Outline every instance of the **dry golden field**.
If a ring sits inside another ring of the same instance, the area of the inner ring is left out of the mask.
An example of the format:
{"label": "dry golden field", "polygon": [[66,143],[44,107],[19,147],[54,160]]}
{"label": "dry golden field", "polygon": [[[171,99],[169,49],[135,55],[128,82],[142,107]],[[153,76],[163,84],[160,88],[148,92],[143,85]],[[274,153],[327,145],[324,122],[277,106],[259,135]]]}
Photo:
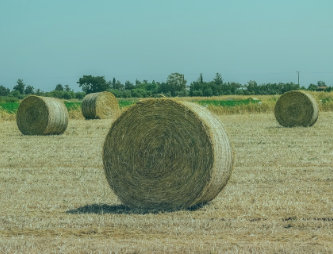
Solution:
{"label": "dry golden field", "polygon": [[318,253],[333,252],[333,134],[333,112],[321,112],[317,123],[312,128],[283,128],[278,126],[273,114],[244,114],[219,116],[225,127],[234,145],[236,155],[235,166],[231,179],[224,190],[213,201],[202,207],[175,212],[152,214],[136,214],[122,206],[107,184],[104,174],[101,154],[105,136],[111,124],[111,120],[71,120],[65,134],[57,136],[23,136],[16,127],[15,121],[0,121],[0,253],[226,253]]}

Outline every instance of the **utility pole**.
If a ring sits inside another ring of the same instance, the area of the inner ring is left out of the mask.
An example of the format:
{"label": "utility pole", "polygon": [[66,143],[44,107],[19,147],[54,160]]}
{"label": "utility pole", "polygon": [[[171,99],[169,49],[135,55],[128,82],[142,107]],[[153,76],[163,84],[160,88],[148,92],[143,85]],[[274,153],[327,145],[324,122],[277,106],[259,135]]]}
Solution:
{"label": "utility pole", "polygon": [[299,71],[297,71],[298,77],[298,87],[299,85]]}

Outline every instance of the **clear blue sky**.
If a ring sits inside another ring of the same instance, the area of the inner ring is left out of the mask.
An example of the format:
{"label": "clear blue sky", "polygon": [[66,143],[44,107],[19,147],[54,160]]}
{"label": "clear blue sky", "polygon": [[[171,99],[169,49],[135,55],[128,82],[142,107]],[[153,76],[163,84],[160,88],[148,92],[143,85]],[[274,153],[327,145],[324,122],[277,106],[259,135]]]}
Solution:
{"label": "clear blue sky", "polygon": [[122,82],[140,80],[166,81],[168,75],[174,71],[184,74],[188,85],[203,73],[204,82],[212,80],[217,72],[221,73],[224,80],[238,82],[243,84],[252,79],[259,83],[278,82],[297,82],[297,75],[296,71],[300,71],[300,85],[307,86],[320,80],[333,87],[333,0],[198,0],[169,0],[165,1],[151,0],[97,0],[93,1],[81,0],[54,1],[36,0],[0,0],[0,84],[11,89],[20,77],[27,84],[46,91],[53,90],[58,83],[67,84],[76,91],[81,91],[76,82],[83,75],[105,76],[106,80],[110,80],[114,77]]}

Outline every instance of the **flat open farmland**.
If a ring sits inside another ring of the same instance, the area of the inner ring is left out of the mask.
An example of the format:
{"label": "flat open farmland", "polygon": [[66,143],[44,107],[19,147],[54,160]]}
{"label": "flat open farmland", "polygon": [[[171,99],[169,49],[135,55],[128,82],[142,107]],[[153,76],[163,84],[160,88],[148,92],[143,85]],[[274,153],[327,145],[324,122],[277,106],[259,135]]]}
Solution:
{"label": "flat open farmland", "polygon": [[17,252],[34,253],[153,253],[197,252],[201,253],[248,252],[270,253],[329,252],[333,249],[333,112],[324,112],[319,115],[318,121],[312,128],[280,128],[272,114],[229,115],[220,117],[234,145],[236,157],[234,170],[228,185],[213,201],[200,208],[167,213],[149,214],[136,214],[122,206],[108,185],[104,175],[102,160],[102,147],[105,136],[111,124],[111,120],[71,120],[65,134],[58,136],[23,136],[16,127],[15,121],[0,122],[0,253],[13,253]]}

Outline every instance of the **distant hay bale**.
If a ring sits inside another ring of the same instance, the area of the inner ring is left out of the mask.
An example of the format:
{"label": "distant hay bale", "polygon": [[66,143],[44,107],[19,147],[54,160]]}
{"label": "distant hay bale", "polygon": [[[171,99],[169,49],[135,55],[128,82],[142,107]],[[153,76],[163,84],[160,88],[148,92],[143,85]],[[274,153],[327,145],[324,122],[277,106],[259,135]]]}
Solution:
{"label": "distant hay bale", "polygon": [[118,102],[116,98],[112,93],[105,91],[106,92],[92,93],[85,96],[82,102],[81,108],[83,116],[87,119],[106,119],[115,118],[119,116],[120,114],[120,110]]}
{"label": "distant hay bale", "polygon": [[66,107],[63,102],[57,99],[53,98],[36,96],[32,95],[32,96],[27,97],[21,102],[19,107],[17,113],[16,119],[19,130],[25,135],[43,135],[62,134],[66,130],[68,123],[68,112]]}
{"label": "distant hay bale", "polygon": [[248,98],[247,99],[247,100],[252,101],[259,101],[259,99],[255,97],[250,97]]}
{"label": "distant hay bale", "polygon": [[103,151],[103,162],[107,180],[114,192],[125,205],[131,208],[148,211],[171,210],[181,209],[208,202],[214,198],[226,185],[233,167],[233,149],[223,126],[215,116],[206,109],[197,104],[186,102],[178,102],[174,100],[161,98],[145,100],[134,105],[127,110],[113,123],[105,140]]}
{"label": "distant hay bale", "polygon": [[278,100],[275,106],[274,112],[276,118],[280,125],[287,127],[291,127],[302,126],[306,127],[311,126],[317,121],[318,117],[318,106],[314,98],[310,95],[302,91],[290,91],[283,94]]}

